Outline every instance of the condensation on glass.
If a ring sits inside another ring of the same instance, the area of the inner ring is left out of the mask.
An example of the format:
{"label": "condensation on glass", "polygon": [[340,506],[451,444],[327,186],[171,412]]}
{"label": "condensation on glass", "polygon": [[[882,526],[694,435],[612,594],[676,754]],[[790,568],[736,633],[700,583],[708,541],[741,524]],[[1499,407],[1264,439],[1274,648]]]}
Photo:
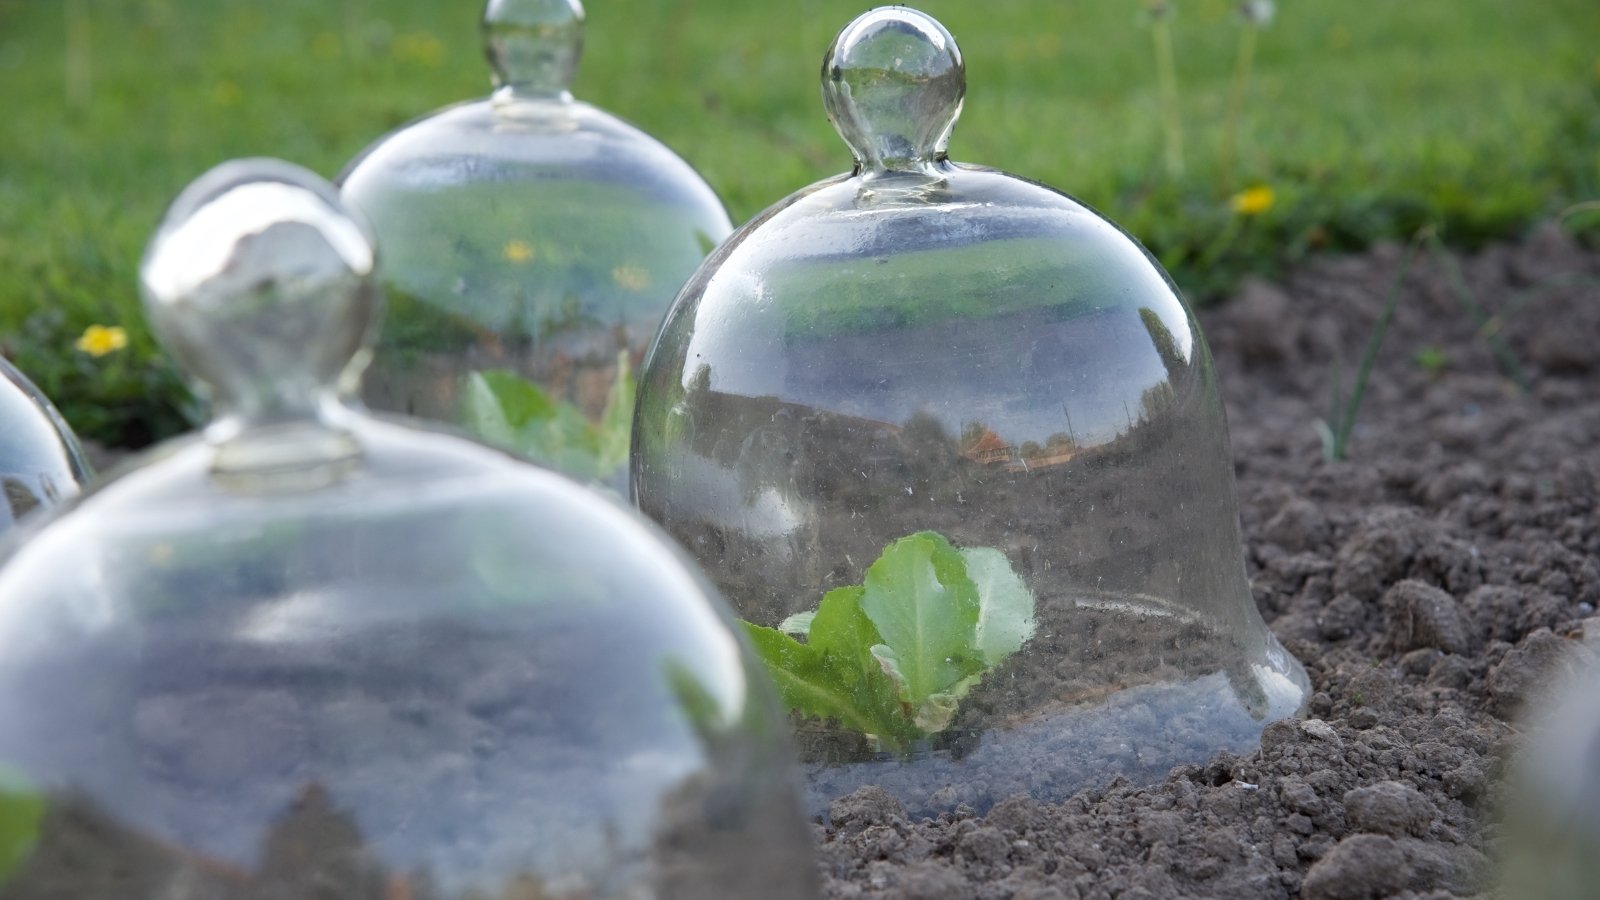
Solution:
{"label": "condensation on glass", "polygon": [[217,410],[204,432],[158,447],[139,464],[24,532],[0,569],[0,897],[164,897],[583,898],[814,897],[813,866],[779,709],[719,607],[679,555],[632,512],[562,477],[460,437],[368,417],[350,402],[379,317],[372,238],[325,181],[288,164],[260,160],[222,165],[180,195],[151,244],[141,271],[151,325]]}
{"label": "condensation on glass", "polygon": [[1540,706],[1525,711],[1518,726],[1525,737],[1505,795],[1506,839],[1501,842],[1500,877],[1502,896],[1531,900],[1589,900],[1600,883],[1600,690],[1600,661],[1593,652],[1599,647],[1592,619],[1585,624],[1584,644],[1573,643],[1565,652],[1567,673],[1562,681],[1553,678]]}
{"label": "condensation on glass", "polygon": [[78,494],[90,478],[90,467],[75,435],[48,398],[28,379],[6,359],[0,357],[0,492],[0,532],[9,530],[22,517],[38,509],[51,507]]}
{"label": "condensation on glass", "polygon": [[[758,216],[711,256],[681,292],[645,362],[635,429],[635,501],[691,551],[740,614],[775,633],[752,630],[795,716],[815,804],[869,782],[889,787],[917,812],[991,803],[1017,791],[1054,799],[1116,774],[1158,778],[1173,765],[1255,745],[1266,722],[1298,712],[1309,690],[1305,672],[1265,628],[1247,585],[1226,423],[1207,349],[1194,317],[1161,267],[1130,236],[1068,195],[998,171],[950,162],[945,149],[965,93],[963,60],[950,34],[932,18],[902,7],[866,12],[841,32],[824,58],[822,90],[828,114],[855,157],[854,171],[805,188]],[[824,603],[835,603],[825,646],[816,647]]]}
{"label": "condensation on glass", "polygon": [[484,13],[483,36],[496,90],[488,98],[447,108],[385,137],[359,155],[341,177],[343,197],[370,217],[386,259],[384,276],[391,309],[363,395],[372,407],[466,426],[482,438],[626,492],[628,434],[638,363],[675,293],[703,259],[732,229],[716,194],[684,160],[637,128],[572,96],[569,88],[582,45],[583,9],[577,0],[490,0]]}

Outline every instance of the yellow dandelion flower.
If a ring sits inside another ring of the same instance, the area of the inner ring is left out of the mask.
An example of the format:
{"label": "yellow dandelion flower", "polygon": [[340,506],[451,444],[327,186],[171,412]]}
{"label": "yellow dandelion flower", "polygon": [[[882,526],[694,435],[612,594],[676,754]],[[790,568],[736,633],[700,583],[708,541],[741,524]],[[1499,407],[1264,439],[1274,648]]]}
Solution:
{"label": "yellow dandelion flower", "polygon": [[502,256],[506,261],[516,264],[524,264],[534,259],[535,251],[533,245],[526,241],[518,239],[514,239],[507,242],[502,249]]}
{"label": "yellow dandelion flower", "polygon": [[103,356],[126,347],[128,340],[125,329],[119,326],[103,326],[98,324],[89,326],[75,343],[77,349],[96,357]]}
{"label": "yellow dandelion flower", "polygon": [[642,291],[649,287],[650,281],[648,274],[645,270],[636,266],[622,265],[613,269],[611,274],[614,282],[623,289],[636,292]]}
{"label": "yellow dandelion flower", "polygon": [[1274,192],[1270,186],[1262,185],[1257,185],[1235,194],[1230,201],[1230,206],[1235,213],[1246,216],[1255,216],[1266,212],[1272,208],[1275,200]]}

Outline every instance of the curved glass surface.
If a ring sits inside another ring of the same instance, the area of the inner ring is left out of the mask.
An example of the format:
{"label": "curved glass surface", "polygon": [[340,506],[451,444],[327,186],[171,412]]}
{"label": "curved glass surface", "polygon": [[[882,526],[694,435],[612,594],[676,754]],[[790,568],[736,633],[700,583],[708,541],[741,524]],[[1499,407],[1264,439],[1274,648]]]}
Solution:
{"label": "curved glass surface", "polygon": [[490,98],[453,107],[400,129],[363,152],[341,177],[343,197],[370,218],[386,258],[384,277],[391,309],[364,392],[370,406],[468,426],[477,436],[626,492],[628,434],[637,366],[671,299],[707,253],[732,231],[726,212],[708,185],[682,159],[638,129],[571,96],[566,87],[581,43],[582,10],[573,0],[496,0],[485,9],[485,41],[498,90]]}
{"label": "curved glass surface", "polygon": [[688,548],[745,619],[794,714],[817,805],[867,782],[891,788],[916,815],[967,803],[982,808],[1016,791],[1054,800],[1109,776],[1160,777],[1173,765],[1253,746],[1266,722],[1298,711],[1309,687],[1303,671],[1263,626],[1246,581],[1225,418],[1203,336],[1169,278],[1139,245],[1104,218],[1059,192],[1003,173],[949,162],[942,147],[961,102],[960,53],[936,21],[897,7],[866,14],[841,33],[824,65],[824,98],[857,160],[856,172],[802,190],[749,223],[706,262],[679,297],[646,361],[635,433],[634,488],[638,505]]}
{"label": "curved glass surface", "polygon": [[47,508],[76,495],[90,478],[90,467],[76,437],[60,414],[39,389],[8,361],[0,357],[0,484],[4,502],[0,504],[0,531],[8,530],[23,516],[39,508]]}
{"label": "curved glass surface", "polygon": [[372,240],[324,182],[283,163],[253,160],[216,169],[179,197],[146,257],[143,282],[152,326],[212,399],[218,415],[205,432],[167,445],[6,546],[0,577],[0,897],[368,897],[464,900],[470,898],[815,897],[809,833],[794,788],[780,711],[721,608],[675,551],[635,514],[562,477],[458,437],[368,417],[346,404],[377,321]]}
{"label": "curved glass surface", "polygon": [[[1499,886],[1504,896],[1543,900],[1581,900],[1592,895],[1600,878],[1600,696],[1595,689],[1600,682],[1600,661],[1577,647],[1564,648],[1564,665],[1549,667],[1562,673],[1550,690],[1545,691],[1539,708],[1524,711],[1518,726],[1527,738],[1512,773],[1504,804],[1506,827]],[[1591,631],[1584,636],[1588,648],[1594,647]],[[1565,641],[1545,635],[1550,643],[1561,644]]]}

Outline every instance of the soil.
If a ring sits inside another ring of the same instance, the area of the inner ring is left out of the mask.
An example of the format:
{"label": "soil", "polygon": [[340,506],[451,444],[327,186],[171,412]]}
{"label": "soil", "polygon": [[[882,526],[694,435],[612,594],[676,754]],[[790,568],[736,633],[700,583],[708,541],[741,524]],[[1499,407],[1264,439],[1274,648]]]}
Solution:
{"label": "soil", "polygon": [[[1593,660],[1600,639],[1600,256],[1552,227],[1464,258],[1423,252],[1408,264],[1402,246],[1380,246],[1361,256],[1314,259],[1279,283],[1248,282],[1229,301],[1201,315],[1227,402],[1248,560],[1257,605],[1276,635],[1306,666],[1315,691],[1303,717],[1269,725],[1257,752],[1218,754],[1205,764],[1180,766],[1152,785],[1119,778],[1052,804],[1014,795],[980,816],[967,806],[933,817],[911,815],[882,788],[867,786],[836,800],[815,828],[827,897],[1008,900],[1207,897],[1282,898],[1472,897],[1492,892],[1507,771],[1527,739],[1518,724],[1560,674]],[[1334,384],[1350,381],[1394,283],[1400,302],[1371,376],[1345,462],[1327,462],[1315,423],[1328,417]],[[1493,317],[1482,328],[1470,305]]]}

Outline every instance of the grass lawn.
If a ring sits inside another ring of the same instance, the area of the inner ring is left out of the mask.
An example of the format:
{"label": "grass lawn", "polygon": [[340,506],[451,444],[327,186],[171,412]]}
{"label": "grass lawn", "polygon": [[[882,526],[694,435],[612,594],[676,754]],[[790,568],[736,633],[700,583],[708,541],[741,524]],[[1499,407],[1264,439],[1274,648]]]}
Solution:
{"label": "grass lawn", "polygon": [[[1241,26],[1228,0],[1176,0],[1173,40],[1182,108],[1184,175],[1168,172],[1151,31],[1134,0],[929,0],[924,5],[956,34],[967,60],[970,92],[951,149],[954,159],[1003,168],[1057,186],[1109,214],[1147,242],[1192,295],[1208,298],[1244,271],[1270,272],[1303,253],[1408,235],[1424,223],[1439,223],[1448,240],[1468,244],[1515,231],[1600,191],[1600,9],[1592,0],[1444,0],[1359,4],[1330,0],[1281,0],[1276,20],[1258,36],[1254,70],[1234,129],[1227,128]],[[137,258],[165,204],[198,173],[230,156],[279,155],[331,176],[368,142],[408,119],[488,90],[477,30],[478,0],[278,0],[0,0],[0,95],[7,99],[0,135],[0,347],[56,399],[80,433],[112,443],[140,443],[180,428],[182,395],[139,320],[135,285]],[[629,119],[673,146],[705,174],[739,222],[798,187],[849,167],[848,155],[822,113],[816,75],[832,34],[865,6],[826,0],[769,5],[720,0],[593,0],[578,96]],[[99,359],[72,349],[73,339],[95,322],[128,326],[130,347]],[[1272,188],[1271,207],[1246,219],[1232,211],[1228,198],[1257,184]],[[1234,150],[1225,166],[1218,151],[1231,133]]]}

